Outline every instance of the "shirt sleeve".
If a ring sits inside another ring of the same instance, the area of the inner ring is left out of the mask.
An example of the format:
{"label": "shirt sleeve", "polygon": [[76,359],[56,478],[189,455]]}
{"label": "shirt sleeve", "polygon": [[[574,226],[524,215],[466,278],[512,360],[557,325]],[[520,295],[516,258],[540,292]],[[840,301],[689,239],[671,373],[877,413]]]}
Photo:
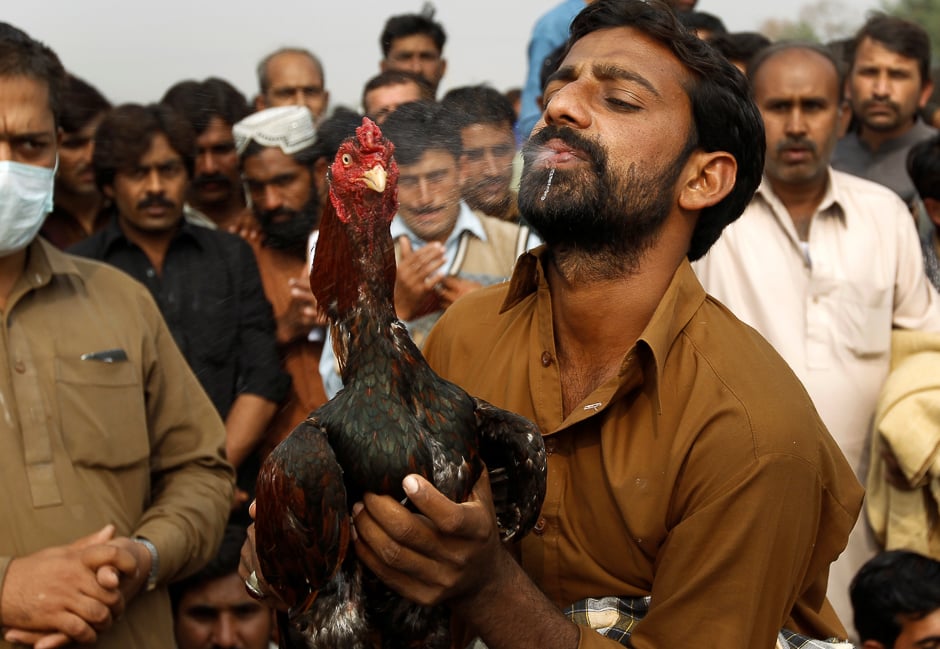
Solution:
{"label": "shirt sleeve", "polygon": [[[715,646],[772,647],[779,631],[788,624],[788,614],[800,599],[817,613],[826,609],[824,597],[829,563],[840,553],[855,522],[856,513],[842,506],[839,499],[830,493],[816,468],[800,456],[777,453],[760,456],[747,467],[713,466],[712,471],[723,478],[720,488],[712,488],[718,482],[709,478],[680,490],[676,498],[687,512],[674,524],[659,551],[649,613],[638,625],[630,640],[636,649],[710,645]],[[834,622],[817,616],[797,630],[822,638],[843,634],[845,630],[830,625]]]}
{"label": "shirt sleeve", "polygon": [[239,330],[236,348],[239,354],[238,367],[238,392],[253,394],[279,404],[287,395],[290,385],[290,377],[282,368],[276,341],[276,327],[272,308],[265,295],[256,260],[251,249],[245,242],[237,240],[238,253],[236,267],[242,271],[239,286]]}
{"label": "shirt sleeve", "polygon": [[211,559],[220,543],[231,505],[234,471],[223,458],[225,435],[224,424],[180,352],[150,296],[141,295],[140,305],[152,334],[142,350],[146,381],[146,406],[151,452],[151,476],[150,501],[133,534],[152,541],[159,556],[158,582],[165,583],[195,572]]}
{"label": "shirt sleeve", "polygon": [[893,325],[897,328],[931,331],[940,331],[940,298],[925,272],[923,255],[916,227],[903,201],[897,200],[895,212],[892,216],[897,224],[898,239],[896,283],[894,288]]}

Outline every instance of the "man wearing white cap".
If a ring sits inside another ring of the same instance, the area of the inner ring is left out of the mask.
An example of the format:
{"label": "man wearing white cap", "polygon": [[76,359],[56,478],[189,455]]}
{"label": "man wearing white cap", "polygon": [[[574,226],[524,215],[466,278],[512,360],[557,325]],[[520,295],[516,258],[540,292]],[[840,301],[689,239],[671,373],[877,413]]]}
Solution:
{"label": "man wearing white cap", "polygon": [[319,223],[319,204],[314,165],[319,155],[315,147],[316,131],[310,111],[302,106],[281,106],[260,111],[235,124],[233,131],[243,177],[255,217],[260,226],[260,235],[246,237],[254,249],[265,293],[274,310],[277,344],[282,366],[292,377],[291,392],[272,420],[262,446],[262,453],[272,448],[314,409],[326,401],[318,370],[323,343],[322,329],[325,320],[309,287],[307,260],[309,238]]}

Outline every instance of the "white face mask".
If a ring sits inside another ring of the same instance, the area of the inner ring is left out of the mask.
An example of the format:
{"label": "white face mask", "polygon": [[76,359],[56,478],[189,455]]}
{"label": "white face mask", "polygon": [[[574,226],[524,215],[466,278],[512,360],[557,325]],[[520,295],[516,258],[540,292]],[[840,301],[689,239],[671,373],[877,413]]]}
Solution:
{"label": "white face mask", "polygon": [[54,178],[58,164],[58,156],[53,169],[5,160],[0,162],[0,256],[8,255],[23,249],[35,238],[41,227],[47,214],[52,211],[53,203]]}

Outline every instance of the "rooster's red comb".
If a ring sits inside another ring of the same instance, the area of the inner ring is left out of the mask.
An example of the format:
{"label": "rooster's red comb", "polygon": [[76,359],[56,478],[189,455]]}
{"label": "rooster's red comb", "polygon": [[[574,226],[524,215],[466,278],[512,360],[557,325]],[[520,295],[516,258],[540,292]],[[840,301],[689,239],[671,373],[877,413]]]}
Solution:
{"label": "rooster's red comb", "polygon": [[363,117],[362,125],[357,128],[356,135],[360,144],[361,150],[365,153],[381,152],[387,150],[391,143],[385,139],[378,125],[367,117]]}

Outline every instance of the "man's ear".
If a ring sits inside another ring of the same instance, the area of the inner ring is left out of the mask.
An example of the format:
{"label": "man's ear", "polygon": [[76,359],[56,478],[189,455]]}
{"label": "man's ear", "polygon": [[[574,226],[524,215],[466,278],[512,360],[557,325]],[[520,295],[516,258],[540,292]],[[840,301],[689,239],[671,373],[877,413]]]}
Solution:
{"label": "man's ear", "polygon": [[940,200],[933,198],[924,198],[923,201],[924,207],[932,223],[938,228],[940,228]]}
{"label": "man's ear", "polygon": [[698,150],[691,154],[681,177],[685,179],[680,189],[678,200],[680,208],[689,211],[698,211],[719,203],[732,191],[736,181],[737,165],[735,158],[729,153],[721,151],[707,152]]}
{"label": "man's ear", "polygon": [[260,93],[255,96],[254,103],[255,110],[256,112],[264,110],[267,106],[263,93]]}
{"label": "man's ear", "polygon": [[106,185],[102,187],[102,192],[107,199],[113,200],[114,196],[113,185]]}

